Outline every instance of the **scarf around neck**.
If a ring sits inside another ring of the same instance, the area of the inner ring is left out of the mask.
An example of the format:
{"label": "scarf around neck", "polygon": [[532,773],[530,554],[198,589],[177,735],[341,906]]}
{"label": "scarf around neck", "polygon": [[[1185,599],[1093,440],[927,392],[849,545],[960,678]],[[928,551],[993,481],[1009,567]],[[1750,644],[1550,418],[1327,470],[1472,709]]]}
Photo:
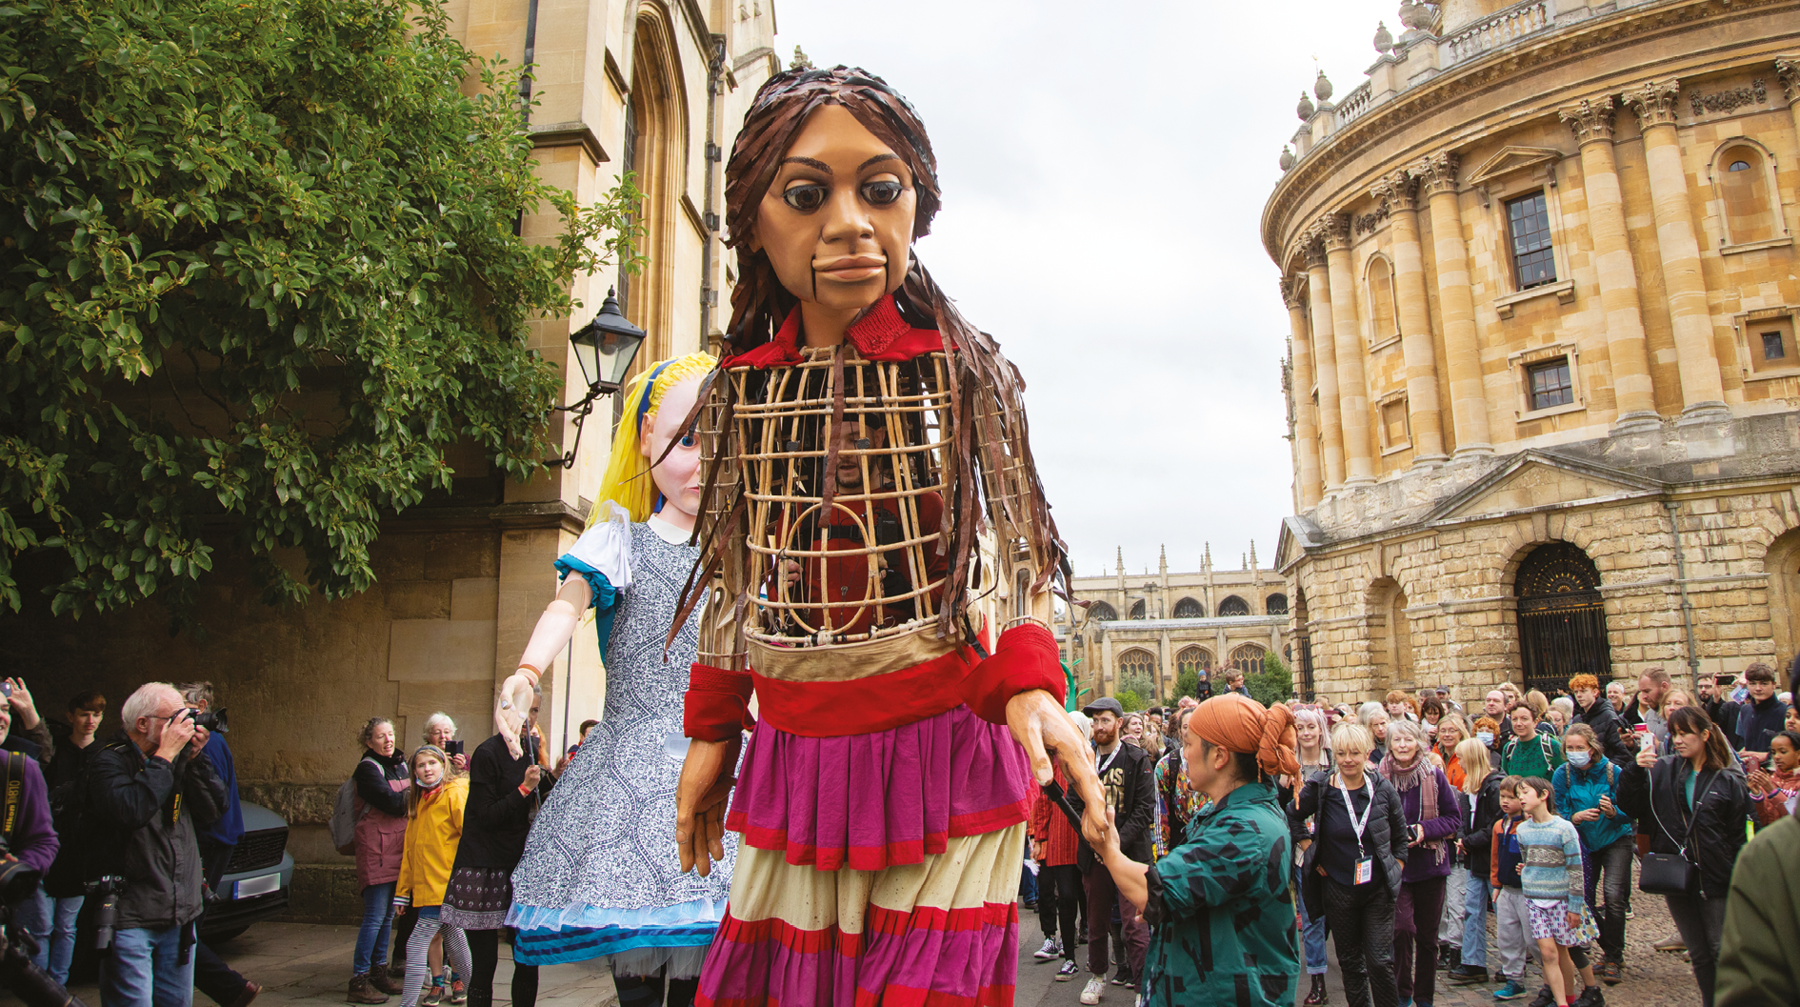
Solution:
{"label": "scarf around neck", "polygon": [[[1440,791],[1433,780],[1435,767],[1430,762],[1425,749],[1420,748],[1411,766],[1402,768],[1391,755],[1378,766],[1378,771],[1403,794],[1407,790],[1417,788],[1419,795],[1419,824],[1440,817],[1438,801]],[[1444,838],[1426,840],[1422,845],[1432,852],[1434,864],[1442,863],[1447,852]]]}

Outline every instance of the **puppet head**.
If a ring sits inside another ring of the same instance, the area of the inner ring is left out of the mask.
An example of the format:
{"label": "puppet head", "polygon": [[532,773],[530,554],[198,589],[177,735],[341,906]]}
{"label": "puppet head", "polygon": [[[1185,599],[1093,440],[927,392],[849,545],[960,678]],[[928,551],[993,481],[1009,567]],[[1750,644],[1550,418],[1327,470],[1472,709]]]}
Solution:
{"label": "puppet head", "polygon": [[[776,74],[759,90],[737,138],[727,170],[727,220],[730,244],[739,250],[740,280],[733,291],[732,344],[739,351],[764,343],[801,299],[862,297],[862,308],[884,294],[927,281],[909,252],[910,241],[926,234],[941,203],[934,155],[918,113],[882,79],[859,69],[840,66],[828,70],[798,69]],[[793,217],[824,212],[814,203],[836,197],[859,202],[868,215],[872,236],[860,248],[841,250],[821,239],[818,267],[860,256],[881,261],[867,265],[880,283],[850,264],[852,282],[780,264],[783,231],[792,232]],[[892,154],[886,161],[864,166],[861,160],[824,172],[821,160],[793,150],[819,109],[837,109],[817,125],[843,131],[845,112],[873,139],[868,155]],[[758,227],[765,210],[784,219]],[[930,313],[929,302],[918,306]]]}
{"label": "puppet head", "polygon": [[658,362],[640,374],[627,385],[620,427],[614,434],[612,450],[599,492],[600,501],[589,514],[589,526],[605,519],[612,505],[625,509],[631,521],[641,522],[668,505],[691,517],[698,509],[699,442],[681,425],[691,411],[703,379],[717,364],[716,358],[706,353],[697,353]]}

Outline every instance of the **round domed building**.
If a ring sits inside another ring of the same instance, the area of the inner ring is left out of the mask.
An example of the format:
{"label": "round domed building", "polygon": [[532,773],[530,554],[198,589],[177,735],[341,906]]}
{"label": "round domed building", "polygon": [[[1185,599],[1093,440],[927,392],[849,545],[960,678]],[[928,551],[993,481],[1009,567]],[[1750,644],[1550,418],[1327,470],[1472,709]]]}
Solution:
{"label": "round domed building", "polygon": [[1299,107],[1303,122],[1261,220],[1264,245],[1279,267],[1292,330],[1288,382],[1296,515],[1285,520],[1276,563],[1290,583],[1301,683],[1338,700],[1397,687],[1444,685],[1465,701],[1503,678],[1554,690],[1576,673],[1633,678],[1657,666],[1676,676],[1740,670],[1751,660],[1789,662],[1800,648],[1800,398],[1795,228],[1800,219],[1800,3],[1757,0],[1658,0],[1582,5],[1576,0],[1499,3],[1405,4],[1398,39],[1381,29],[1368,79],[1332,104],[1329,82]]}

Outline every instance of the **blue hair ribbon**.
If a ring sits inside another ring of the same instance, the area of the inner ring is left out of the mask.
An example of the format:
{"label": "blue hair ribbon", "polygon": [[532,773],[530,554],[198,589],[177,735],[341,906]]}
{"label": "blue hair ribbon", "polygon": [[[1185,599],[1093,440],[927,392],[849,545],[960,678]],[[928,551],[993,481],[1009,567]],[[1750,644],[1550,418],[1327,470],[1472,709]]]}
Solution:
{"label": "blue hair ribbon", "polygon": [[[645,383],[644,393],[637,410],[636,425],[641,434],[642,424],[650,406],[651,398],[655,383],[660,375],[675,362],[674,358],[664,362],[653,370]],[[652,513],[659,513],[665,501],[663,496],[658,490],[652,509]]]}

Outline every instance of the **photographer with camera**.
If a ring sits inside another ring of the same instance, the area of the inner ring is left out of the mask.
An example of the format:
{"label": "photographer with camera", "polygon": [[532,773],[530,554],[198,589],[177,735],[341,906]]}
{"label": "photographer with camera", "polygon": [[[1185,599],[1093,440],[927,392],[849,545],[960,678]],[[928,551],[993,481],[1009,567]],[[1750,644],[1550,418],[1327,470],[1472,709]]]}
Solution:
{"label": "photographer with camera", "polygon": [[210,737],[172,684],[156,681],[142,686],[126,700],[120,713],[125,728],[89,759],[88,804],[102,836],[96,842],[96,873],[103,877],[94,896],[102,907],[96,918],[100,941],[110,943],[110,955],[102,962],[101,993],[104,1007],[159,1007],[192,1003],[195,925],[203,911],[202,868],[196,831],[219,820],[227,803],[227,793],[211,762],[200,755]]}
{"label": "photographer with camera", "polygon": [[[6,777],[0,785],[0,828],[7,848],[19,864],[40,876],[49,871],[61,844],[53,826],[48,799],[48,784],[35,755],[7,746],[17,708],[13,702],[0,703],[0,772]],[[31,956],[40,960],[49,938],[51,916],[49,902],[39,885],[31,884],[28,892],[20,892],[12,907],[11,928],[28,932],[32,939]],[[29,696],[20,684],[11,694],[24,694],[29,705]]]}
{"label": "photographer with camera", "polygon": [[[222,898],[219,887],[235,848],[245,832],[232,755],[224,737],[228,729],[224,709],[214,710],[215,696],[211,682],[177,683],[189,710],[194,711],[196,723],[209,731],[209,737],[200,754],[212,765],[225,790],[226,802],[218,820],[197,830],[204,880],[214,902]],[[260,985],[247,980],[202,943],[195,946],[195,987],[222,1007],[247,1007],[261,991]]]}

